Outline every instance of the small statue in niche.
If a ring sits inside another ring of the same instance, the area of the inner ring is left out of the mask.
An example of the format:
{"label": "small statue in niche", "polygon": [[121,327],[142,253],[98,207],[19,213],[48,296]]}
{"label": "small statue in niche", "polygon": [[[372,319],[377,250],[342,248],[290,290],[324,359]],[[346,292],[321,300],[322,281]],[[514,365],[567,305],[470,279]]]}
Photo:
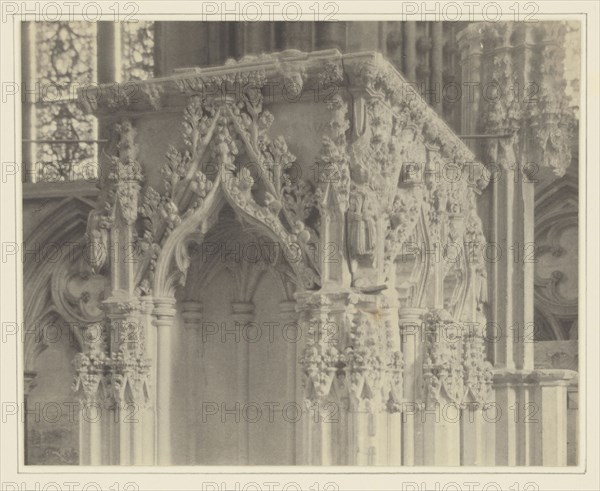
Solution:
{"label": "small statue in niche", "polygon": [[89,215],[85,237],[88,249],[87,258],[94,273],[99,272],[106,262],[108,257],[108,230],[110,227],[110,220],[99,210],[92,210]]}
{"label": "small statue in niche", "polygon": [[348,226],[349,236],[349,245],[352,255],[369,255],[373,253],[375,245],[376,235],[376,213],[372,202],[366,194],[358,192],[352,193],[350,197],[348,216],[349,222]]}

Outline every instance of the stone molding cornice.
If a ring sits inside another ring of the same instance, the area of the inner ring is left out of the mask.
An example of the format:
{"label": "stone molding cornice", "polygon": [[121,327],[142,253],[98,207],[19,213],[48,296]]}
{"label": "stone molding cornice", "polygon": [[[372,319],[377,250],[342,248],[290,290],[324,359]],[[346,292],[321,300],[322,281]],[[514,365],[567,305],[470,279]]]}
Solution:
{"label": "stone molding cornice", "polygon": [[[248,57],[238,62],[230,62],[223,67],[193,68],[183,70],[171,76],[123,84],[104,84],[98,86],[92,97],[84,88],[79,91],[79,102],[83,109],[100,116],[118,113],[130,117],[146,114],[149,110],[158,111],[177,105],[184,108],[190,96],[201,95],[211,99],[227,99],[227,89],[237,85],[243,88],[290,87],[289,89],[274,90],[271,97],[267,91],[266,96],[270,102],[300,102],[299,96],[292,101],[284,95],[293,87],[303,98],[317,97],[316,102],[323,102],[335,92],[332,88],[351,89],[358,88],[365,89],[372,94],[384,93],[392,110],[404,106],[423,123],[427,124],[425,144],[442,144],[442,154],[445,158],[463,163],[473,163],[477,160],[471,151],[428,104],[422,99],[414,85],[407,81],[380,53],[370,52],[343,54],[336,49],[307,53],[291,50],[254,57]],[[152,93],[164,100],[161,104],[150,102],[147,93]],[[130,98],[123,96],[129,87],[133,94]],[[230,92],[229,99],[237,93]]]}
{"label": "stone molding cornice", "polygon": [[515,370],[500,369],[494,371],[493,383],[495,388],[508,386],[527,385],[554,386],[568,386],[579,377],[578,372],[572,370],[558,369]]}

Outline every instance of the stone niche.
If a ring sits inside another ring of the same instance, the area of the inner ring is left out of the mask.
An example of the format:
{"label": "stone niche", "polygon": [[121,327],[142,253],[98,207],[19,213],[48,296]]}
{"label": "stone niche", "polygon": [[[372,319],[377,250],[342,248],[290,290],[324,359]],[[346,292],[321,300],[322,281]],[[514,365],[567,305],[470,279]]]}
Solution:
{"label": "stone niche", "polygon": [[[190,68],[165,78],[101,87],[95,94],[80,92],[81,105],[98,116],[101,131],[109,142],[104,147],[99,201],[89,218],[87,235],[94,271],[107,277],[105,336],[78,356],[77,375],[85,399],[104,398],[115,411],[121,403],[141,404],[140,423],[98,438],[115,451],[101,452],[90,439],[82,451],[82,463],[238,464],[472,464],[493,462],[493,441],[482,437],[488,429],[478,416],[465,421],[421,423],[419,412],[451,403],[458,413],[478,412],[491,393],[491,367],[486,360],[481,328],[485,323],[486,274],[480,251],[486,243],[476,208],[476,198],[486,183],[470,151],[390,64],[377,53],[344,54],[332,50],[309,53],[290,51],[233,61],[219,68]],[[134,326],[135,339],[123,335],[123,325]]]}

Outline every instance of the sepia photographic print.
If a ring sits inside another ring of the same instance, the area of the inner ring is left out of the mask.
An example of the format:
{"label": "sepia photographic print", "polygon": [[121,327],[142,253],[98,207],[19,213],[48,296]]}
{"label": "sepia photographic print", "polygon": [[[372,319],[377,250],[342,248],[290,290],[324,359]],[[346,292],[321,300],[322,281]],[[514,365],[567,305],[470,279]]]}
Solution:
{"label": "sepia photographic print", "polygon": [[109,489],[295,490],[400,489],[408,491],[598,489],[598,440],[598,247],[598,5],[591,2],[2,2],[2,423],[2,490]]}

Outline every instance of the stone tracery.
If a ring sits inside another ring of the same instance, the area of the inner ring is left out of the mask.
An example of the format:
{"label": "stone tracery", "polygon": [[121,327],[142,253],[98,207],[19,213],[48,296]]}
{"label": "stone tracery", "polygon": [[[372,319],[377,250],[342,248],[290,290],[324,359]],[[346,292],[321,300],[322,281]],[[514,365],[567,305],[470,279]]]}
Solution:
{"label": "stone tracery", "polygon": [[[492,183],[480,196],[493,172],[482,171],[466,147],[378,54],[341,55],[334,50],[310,54],[293,51],[250,57],[213,69],[180,69],[172,76],[135,84],[134,96],[123,86],[106,87],[103,101],[81,100],[84,107],[100,115],[100,127],[115,130],[104,150],[100,199],[87,223],[91,269],[67,267],[62,275],[45,265],[40,269],[43,283],[25,313],[37,320],[35,339],[60,322],[76,319],[88,327],[74,329],[77,350],[75,386],[85,401],[102,401],[113,410],[122,402],[144,403],[161,420],[140,425],[144,438],[159,440],[157,456],[124,446],[107,460],[93,448],[92,428],[82,427],[82,463],[170,463],[182,461],[168,435],[182,430],[178,415],[168,403],[182,398],[175,385],[186,385],[185,401],[198,410],[206,387],[188,382],[189,373],[230,386],[239,401],[249,401],[247,368],[259,368],[249,347],[220,355],[236,365],[237,380],[217,378],[227,369],[202,341],[210,315],[228,316],[202,295],[217,282],[239,330],[264,318],[266,284],[279,287],[268,306],[306,331],[300,343],[261,353],[265,356],[289,356],[266,367],[272,372],[288,371],[269,388],[280,397],[283,384],[289,401],[306,399],[317,409],[333,403],[342,409],[343,428],[314,425],[289,440],[297,443],[297,462],[326,463],[459,464],[451,457],[461,451],[461,464],[480,462],[482,426],[461,424],[461,429],[417,423],[436,405],[454,405],[477,418],[490,398],[505,408],[513,397],[546,397],[568,378],[541,377],[533,371],[533,352],[504,336],[495,344],[486,337],[486,321],[526,320],[528,298],[520,299],[510,284],[510,274],[530,278],[504,263],[493,267],[483,258],[487,240],[499,241],[507,224],[518,238],[528,237],[517,227],[529,217],[519,206],[520,194],[537,176],[526,168],[523,187]],[[463,80],[492,81],[497,90],[452,114],[462,117],[462,133],[489,133],[479,154],[501,164],[499,172],[510,171],[511,161],[533,158],[561,175],[571,159],[573,117],[564,98],[560,26],[515,26],[499,23],[493,26],[469,25],[459,36]],[[535,307],[543,306],[544,336],[572,336],[577,330],[576,303],[558,295],[570,277],[536,266]],[[441,68],[440,27],[423,23],[417,52],[424,57],[415,70],[414,24],[393,27],[405,35],[407,59],[400,62],[407,74],[432,84]],[[560,253],[564,225],[576,218],[576,205],[535,221],[543,260]],[[547,445],[525,452],[510,447],[516,426],[508,424],[494,433],[509,436],[487,463],[514,463],[525,455],[537,462],[558,463]],[[541,79],[542,104],[522,104],[516,92],[502,93],[498,86]],[[47,346],[26,336],[26,388],[34,384],[34,359]],[[203,463],[208,455],[191,413],[184,429],[201,441],[188,441],[198,454],[187,463]],[[260,250],[260,260],[251,264],[234,256],[239,243]],[[139,443],[139,435],[125,428],[107,447],[117,449],[120,439]],[[384,444],[385,433],[403,436],[401,451]],[[223,243],[225,262],[220,251],[205,262],[205,247]],[[78,237],[79,216],[73,226],[66,224],[64,237]],[[462,332],[451,344],[442,336],[453,326]],[[128,324],[141,327],[135,337],[121,335]],[[188,363],[185,374],[175,373],[182,353]],[[332,448],[334,442],[348,443],[348,456]],[[240,438],[238,451],[248,447],[249,432]],[[564,367],[555,355],[543,353],[556,367]],[[424,456],[423,449],[434,442],[434,452]],[[294,378],[296,364],[305,384]],[[501,197],[490,206],[489,195]],[[172,341],[180,335],[184,347]],[[493,226],[485,218],[499,219]]]}
{"label": "stone tracery", "polygon": [[[88,329],[102,332],[97,343],[84,343],[76,361],[75,387],[86,400],[102,399],[111,407],[128,400],[165,410],[165,362],[157,362],[181,313],[188,329],[202,316],[195,293],[221,264],[199,262],[198,251],[210,241],[257,241],[263,260],[255,265],[229,260],[225,265],[234,279],[232,309],[243,324],[254,317],[253,295],[266,270],[275,275],[283,285],[285,302],[295,302],[308,337],[298,363],[304,374],[304,397],[313,403],[337,401],[357,427],[383,414],[393,418],[406,411],[405,404],[417,404],[418,410],[440,403],[483,405],[491,396],[491,376],[482,332],[465,329],[473,323],[485,324],[487,271],[479,249],[486,242],[475,199],[487,183],[486,174],[469,175],[474,156],[379,54],[341,55],[334,51],[307,54],[291,51],[231,63],[220,69],[189,69],[167,79],[139,83],[141,98],[98,101],[93,110],[114,123],[115,134],[106,152],[104,180],[98,206],[90,214],[87,233],[93,272],[111,280],[103,303],[107,318],[101,322],[97,314]],[[152,168],[157,164],[139,156],[138,145],[152,145],[144,120],[162,116],[167,107],[182,113],[180,137],[166,146],[159,176]],[[269,93],[278,82],[297,98],[296,104],[318,113],[319,138],[295,133],[280,109],[290,102]],[[506,121],[523,117],[515,108],[488,107],[488,128],[505,132]],[[410,318],[422,339],[411,344],[401,326]],[[560,148],[562,133],[554,138],[541,135],[540,148]],[[312,438],[327,438],[325,430],[318,426],[307,429]],[[442,337],[451,325],[462,331],[450,342]],[[516,140],[500,143],[505,157]],[[312,89],[322,90],[315,101],[305,95]],[[398,423],[389,418],[378,433]],[[314,158],[316,173],[305,172]],[[507,33],[485,40],[492,45]],[[450,169],[460,177],[453,180],[445,173]],[[67,305],[76,305],[77,299],[66,296]],[[360,446],[363,437],[358,429],[355,444]],[[450,245],[458,257],[446,257]],[[167,430],[161,429],[156,436],[160,442]],[[134,451],[126,459],[139,460]],[[136,332],[131,339],[126,325]],[[339,336],[330,336],[331,325]]]}
{"label": "stone tracery", "polygon": [[[133,342],[113,333],[123,325],[143,326],[142,301],[155,297],[155,312],[161,320],[162,302],[184,286],[196,252],[209,237],[226,206],[247,230],[276,244],[280,260],[273,257],[263,266],[294,282],[301,323],[308,335],[300,363],[304,373],[304,397],[313,401],[349,398],[348,410],[373,413],[402,411],[407,374],[394,301],[384,291],[395,284],[395,262],[418,228],[438,252],[448,240],[460,244],[459,253],[464,258],[466,235],[482,237],[480,222],[475,221],[474,191],[463,178],[452,184],[438,177],[439,166],[451,161],[459,170],[474,157],[400,77],[378,55],[348,56],[341,71],[338,53],[305,56],[293,52],[264,59],[265,70],[246,69],[243,61],[225,75],[204,76],[193,72],[176,80],[177,91],[187,99],[182,122],[182,147],[169,146],[161,172],[161,183],[144,182],[143,165],[139,164],[134,119],[123,119],[115,127],[114,155],[109,157],[105,191],[97,209],[90,214],[88,237],[96,270],[110,268],[114,288],[107,307],[111,321],[103,326],[110,348],[97,343],[76,358],[76,385],[88,399],[100,390],[113,401],[151,402],[151,356],[144,343],[149,329],[142,327]],[[294,82],[298,94],[314,81],[337,92],[324,103],[327,112],[314,180],[299,178],[288,172],[297,161],[283,135],[271,136],[278,123],[266,108],[262,89],[272,77]],[[478,337],[460,335],[454,343],[439,343],[434,326],[417,359],[423,359],[423,388],[416,401],[440,402],[441,396],[461,405],[467,393],[478,401],[485,400],[490,382]],[[430,267],[420,279],[419,291],[429,291],[449,273],[449,263],[428,260]],[[242,83],[252,88],[236,97],[205,97],[207,84],[230,88]],[[133,270],[118,263],[107,251],[129,242],[133,247]],[[245,262],[231,265],[234,277],[252,275]],[[470,279],[464,260],[455,265],[463,282]],[[324,256],[330,243],[337,245],[333,258]],[[241,292],[233,297],[248,303],[251,295]],[[426,315],[421,322],[426,333],[431,323]],[[461,291],[472,291],[465,283]]]}

